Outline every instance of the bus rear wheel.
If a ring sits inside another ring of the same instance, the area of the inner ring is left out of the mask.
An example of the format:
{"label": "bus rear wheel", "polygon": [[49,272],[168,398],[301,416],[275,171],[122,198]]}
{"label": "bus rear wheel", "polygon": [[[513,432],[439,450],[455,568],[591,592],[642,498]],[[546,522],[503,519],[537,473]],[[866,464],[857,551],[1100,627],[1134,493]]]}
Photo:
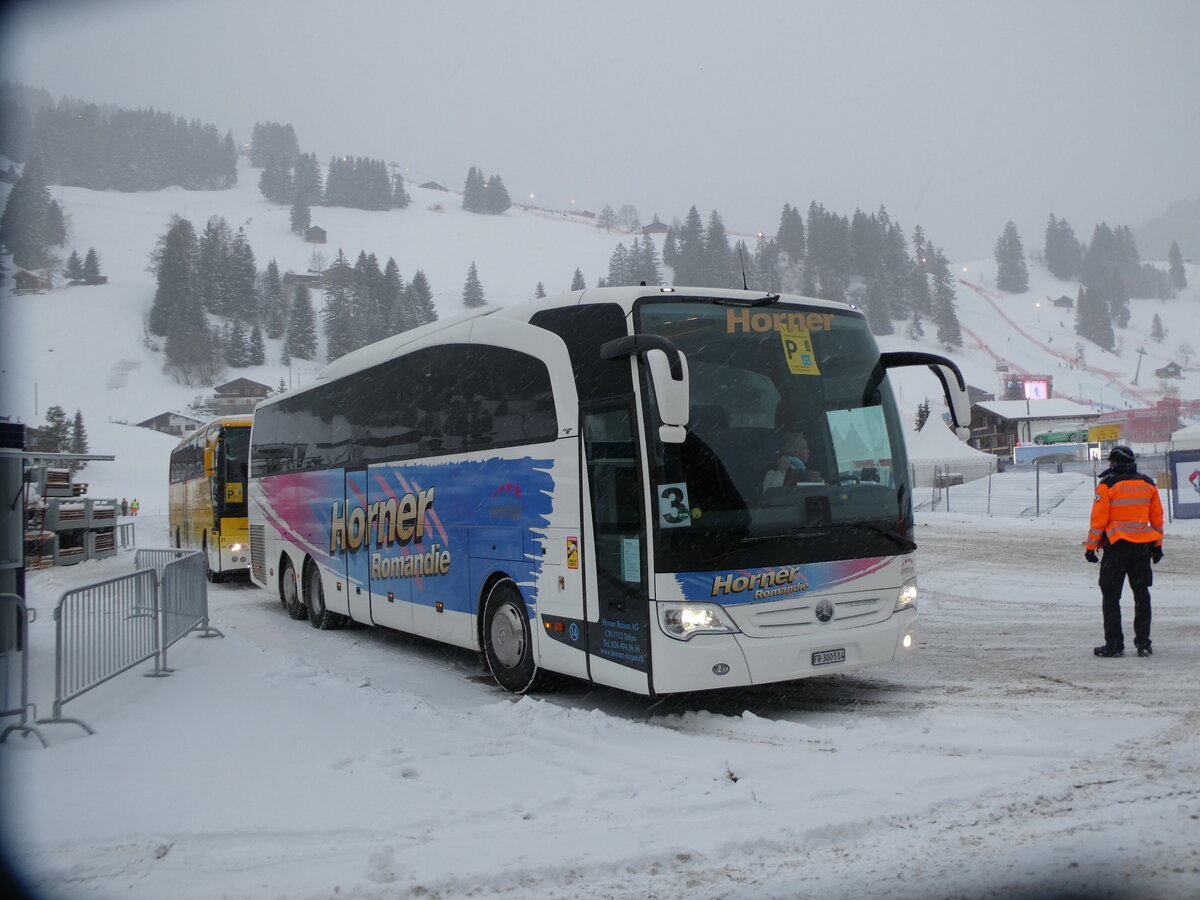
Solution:
{"label": "bus rear wheel", "polygon": [[280,597],[281,603],[291,618],[297,620],[305,618],[307,614],[306,604],[300,599],[294,568],[289,558],[285,559],[280,568]]}
{"label": "bus rear wheel", "polygon": [[346,625],[347,619],[344,615],[327,610],[324,599],[323,587],[319,569],[315,564],[310,563],[306,568],[305,576],[304,595],[309,623],[315,628],[322,630],[330,630],[339,628]]}
{"label": "bus rear wheel", "polygon": [[518,588],[511,579],[505,578],[496,582],[491,588],[485,601],[482,640],[484,655],[491,673],[500,686],[515,693],[524,693],[549,687],[551,679],[550,675],[537,667],[533,657],[533,640],[525,604]]}

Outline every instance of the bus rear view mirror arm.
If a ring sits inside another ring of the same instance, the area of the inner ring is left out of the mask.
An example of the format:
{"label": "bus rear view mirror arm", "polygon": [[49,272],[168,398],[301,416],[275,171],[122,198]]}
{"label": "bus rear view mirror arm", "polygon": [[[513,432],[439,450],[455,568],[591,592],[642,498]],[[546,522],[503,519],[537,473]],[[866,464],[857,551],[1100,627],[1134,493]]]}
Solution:
{"label": "bus rear view mirror arm", "polygon": [[918,351],[895,351],[882,353],[870,382],[872,389],[876,387],[887,369],[924,365],[930,369],[940,381],[947,402],[955,432],[960,440],[966,441],[970,435],[970,403],[965,380],[959,368],[952,360],[939,355]]}
{"label": "bus rear view mirror arm", "polygon": [[638,334],[612,340],[600,345],[601,359],[616,360],[636,355],[643,355],[649,367],[659,414],[662,424],[659,430],[660,439],[665,443],[683,443],[690,414],[690,388],[686,359],[669,339],[658,335]]}

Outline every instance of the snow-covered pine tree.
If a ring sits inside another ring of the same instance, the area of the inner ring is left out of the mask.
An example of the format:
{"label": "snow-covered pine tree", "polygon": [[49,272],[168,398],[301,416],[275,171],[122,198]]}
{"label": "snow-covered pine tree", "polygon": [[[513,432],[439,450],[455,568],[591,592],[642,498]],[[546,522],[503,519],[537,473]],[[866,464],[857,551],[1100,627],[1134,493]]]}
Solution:
{"label": "snow-covered pine tree", "polygon": [[88,249],[83,266],[83,280],[88,284],[96,284],[100,283],[101,275],[100,265],[98,255],[93,247]]}
{"label": "snow-covered pine tree", "polygon": [[1177,291],[1186,289],[1188,283],[1183,263],[1183,258],[1177,242],[1172,241],[1168,254],[1168,281],[1171,287]]}
{"label": "snow-covered pine tree", "polygon": [[83,263],[76,250],[72,250],[65,265],[63,274],[71,281],[76,282],[83,280]]}
{"label": "snow-covered pine tree", "polygon": [[570,287],[570,291],[578,291],[586,289],[586,282],[582,273],[581,269],[577,267],[575,270]]}
{"label": "snow-covered pine tree", "polygon": [[937,326],[937,340],[948,349],[962,347],[963,343],[961,327],[956,314],[955,294],[952,277],[949,271],[948,261],[940,249],[931,248],[929,257],[932,287],[933,318]]}
{"label": "snow-covered pine tree", "polygon": [[299,283],[295,288],[289,314],[287,331],[284,348],[284,354],[289,360],[294,358],[308,360],[312,359],[316,354],[317,340],[314,312],[308,287]]}
{"label": "snow-covered pine tree", "polygon": [[486,305],[483,289],[479,279],[476,265],[473,260],[469,267],[462,295],[463,304],[468,308],[476,308]]}
{"label": "snow-covered pine tree", "polygon": [[994,257],[997,267],[997,288],[1012,293],[1022,293],[1028,290],[1029,281],[1023,246],[1015,224],[1009,220],[1002,234],[997,240],[994,250]]}

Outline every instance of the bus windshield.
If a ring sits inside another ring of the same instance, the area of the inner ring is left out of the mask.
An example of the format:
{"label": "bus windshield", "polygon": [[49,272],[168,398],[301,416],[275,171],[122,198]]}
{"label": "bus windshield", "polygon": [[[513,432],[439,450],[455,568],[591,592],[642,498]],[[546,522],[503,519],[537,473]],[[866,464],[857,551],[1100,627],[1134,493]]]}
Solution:
{"label": "bus windshield", "polygon": [[681,445],[658,441],[651,382],[648,378],[651,483],[656,499],[654,538],[656,569],[665,572],[773,565],[784,559],[798,563],[907,553],[913,550],[911,497],[903,437],[886,381],[874,373],[880,354],[864,318],[850,310],[770,302],[754,305],[706,300],[660,301],[646,300],[636,307],[636,331],[665,336],[683,353],[689,367],[691,408],[686,440]]}

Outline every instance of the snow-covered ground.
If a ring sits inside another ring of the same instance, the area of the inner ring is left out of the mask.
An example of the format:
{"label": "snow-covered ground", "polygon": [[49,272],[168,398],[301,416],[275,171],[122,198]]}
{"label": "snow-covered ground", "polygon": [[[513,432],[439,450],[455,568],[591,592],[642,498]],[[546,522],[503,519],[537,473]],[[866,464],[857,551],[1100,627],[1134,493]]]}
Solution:
{"label": "snow-covered ground", "polygon": [[[575,897],[619,898],[966,897],[1194,897],[1200,881],[1200,723],[1196,684],[1200,681],[1198,520],[1170,523],[1154,590],[1154,657],[1097,660],[1090,650],[1101,638],[1096,572],[1080,552],[1090,492],[1043,520],[923,512],[918,520],[922,652],[912,662],[772,687],[651,700],[575,683],[546,695],[517,698],[495,687],[472,654],[390,632],[357,627],[323,633],[290,619],[270,593],[246,584],[209,586],[212,619],[225,638],[186,638],[172,649],[170,678],[150,680],[131,670],[63,708],[97,730],[91,737],[72,724],[42,726],[50,748],[14,733],[1,747],[7,850],[40,897],[214,898]],[[132,556],[31,573],[33,698],[46,716],[53,696],[53,607],[64,588],[130,571]],[[139,546],[166,546],[166,517],[150,513],[135,520]]]}
{"label": "snow-covered ground", "polygon": [[[98,732],[47,725],[48,748],[15,734],[0,746],[3,830],[7,851],[43,897],[59,898],[851,897],[1043,896],[1053,890],[1102,897],[1193,897],[1200,882],[1200,757],[1197,520],[1171,522],[1155,588],[1155,657],[1099,660],[1090,655],[1101,634],[1096,572],[1080,554],[1091,492],[1078,474],[1063,474],[1054,515],[1043,519],[920,512],[921,653],[914,662],[771,688],[652,701],[576,684],[554,694],[516,699],[494,687],[470,654],[390,633],[356,628],[322,634],[290,620],[268,593],[243,584],[210,587],[211,614],[224,639],[188,638],[171,650],[175,675],[155,680],[130,672],[67,705]],[[186,406],[208,389],[173,383],[139,329],[155,290],[146,259],[175,212],[201,226],[214,213],[246,229],[260,267],[274,257],[283,271],[305,271],[314,249],[289,232],[287,211],[258,197],[256,171],[244,169],[236,191],[101,194],[80,188],[53,188],[71,218],[74,249],[97,248],[108,285],[0,298],[0,414],[37,426],[51,403],[84,413],[93,452],[117,456],[84,470],[93,497],[139,498],[138,545],[166,545],[166,460],[174,439],[127,424]],[[341,248],[395,257],[404,276],[426,271],[443,317],[458,311],[467,268],[475,260],[489,302],[506,303],[566,289],[577,266],[593,285],[623,235],[602,233],[578,217],[515,208],[500,218],[465,214],[456,195],[416,189],[411,209],[381,213],[321,209],[314,219],[331,233],[325,263]],[[1162,389],[1150,371],[1200,343],[1200,267],[1188,266],[1189,291],[1172,301],[1137,300],[1118,355],[1089,348],[1082,368],[1063,359],[1075,346],[1070,312],[1048,312],[1045,299],[1078,290],[1032,265],[1029,293],[998,295],[991,261],[955,263],[966,346],[952,354],[972,384],[998,390],[997,357],[1026,372],[1054,374],[1056,393],[1107,407],[1153,403]],[[130,555],[29,574],[34,699],[44,716],[53,698],[53,608],[63,589],[131,570]],[[289,387],[310,380],[322,363],[278,366],[279,342],[268,342],[269,365],[226,373]],[[899,385],[906,418],[939,388],[920,372]],[[987,486],[997,499],[1030,490],[1023,473],[1003,473]],[[929,326],[925,340],[885,339],[884,348],[940,350]],[[1185,400],[1198,396],[1196,370],[1176,383]],[[1162,345],[1147,338],[1156,312],[1169,332]]]}

